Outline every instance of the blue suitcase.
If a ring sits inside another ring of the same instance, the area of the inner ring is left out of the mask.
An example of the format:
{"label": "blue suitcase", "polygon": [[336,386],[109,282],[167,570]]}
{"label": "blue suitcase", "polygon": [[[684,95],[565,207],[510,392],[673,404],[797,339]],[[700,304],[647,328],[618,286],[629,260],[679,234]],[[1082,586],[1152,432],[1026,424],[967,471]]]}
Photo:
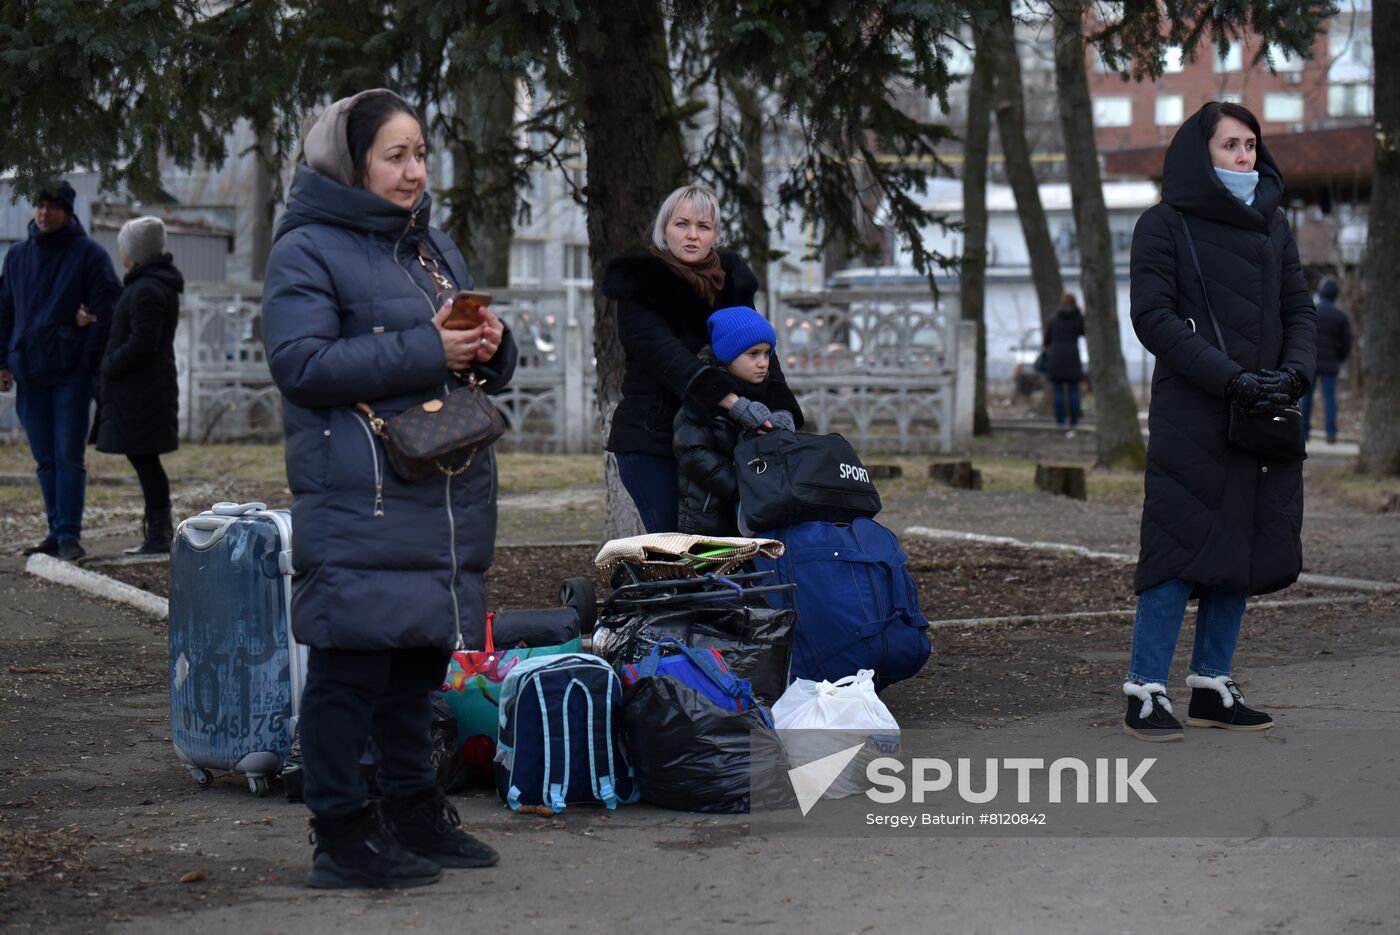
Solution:
{"label": "blue suitcase", "polygon": [[176,531],[170,561],[169,634],[169,682],[173,742],[176,753],[202,787],[213,782],[212,770],[245,773],[252,793],[266,795],[271,777],[280,773],[292,748],[306,668],[306,648],[294,642],[290,626],[291,562],[291,520],[288,510],[267,510],[264,504],[218,503],[210,510],[182,521]]}

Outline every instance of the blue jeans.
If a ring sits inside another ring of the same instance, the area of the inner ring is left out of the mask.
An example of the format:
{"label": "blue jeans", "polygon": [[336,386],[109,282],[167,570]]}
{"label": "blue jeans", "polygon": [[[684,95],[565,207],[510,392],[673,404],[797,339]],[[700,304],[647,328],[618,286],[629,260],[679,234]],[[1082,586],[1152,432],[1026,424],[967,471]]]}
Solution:
{"label": "blue jeans", "polygon": [[1081,415],[1080,389],[1078,381],[1053,381],[1052,386],[1054,410],[1057,424],[1063,427],[1067,420],[1071,428],[1076,427]]}
{"label": "blue jeans", "polygon": [[[1328,440],[1333,439],[1337,434],[1337,400],[1336,393],[1338,374],[1318,374],[1315,384],[1321,384],[1324,407],[1325,430]],[[1305,433],[1310,434],[1313,392],[1312,387],[1301,399],[1301,410],[1305,427]]]}
{"label": "blue jeans", "polygon": [[[1170,667],[1189,598],[1194,584],[1180,579],[1170,579],[1139,594],[1127,681],[1167,685]],[[1192,673],[1210,677],[1229,676],[1234,652],[1238,639],[1247,596],[1246,591],[1215,586],[1203,588],[1198,604],[1193,652],[1189,668]]]}
{"label": "blue jeans", "polygon": [[91,376],[81,372],[53,385],[38,385],[17,381],[16,412],[27,436],[48,518],[48,535],[60,540],[79,540],[81,533],[86,484],[85,451],[93,395]]}
{"label": "blue jeans", "polygon": [[676,460],[642,453],[631,452],[615,454],[621,481],[635,505],[647,533],[675,532],[678,524],[679,487]]}

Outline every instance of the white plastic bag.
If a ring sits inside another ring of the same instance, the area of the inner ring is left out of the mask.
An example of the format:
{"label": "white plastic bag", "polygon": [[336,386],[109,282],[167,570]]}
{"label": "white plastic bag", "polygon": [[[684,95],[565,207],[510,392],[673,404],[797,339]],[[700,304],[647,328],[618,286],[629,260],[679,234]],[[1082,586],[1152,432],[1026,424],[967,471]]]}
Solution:
{"label": "white plastic bag", "polygon": [[822,798],[838,798],[863,792],[868,786],[865,778],[867,765],[876,757],[898,754],[900,726],[874,690],[874,670],[864,669],[835,682],[796,679],[771,708],[774,723],[792,765],[797,767],[862,746],[823,794]]}

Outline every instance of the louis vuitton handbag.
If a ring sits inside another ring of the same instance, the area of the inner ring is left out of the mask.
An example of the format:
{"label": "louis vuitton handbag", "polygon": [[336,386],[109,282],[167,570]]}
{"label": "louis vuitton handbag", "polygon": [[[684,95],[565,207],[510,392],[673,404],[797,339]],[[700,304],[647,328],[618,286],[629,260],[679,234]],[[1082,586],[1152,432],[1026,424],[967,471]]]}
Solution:
{"label": "louis vuitton handbag", "polygon": [[380,418],[365,402],[357,403],[357,408],[366,415],[372,431],[383,441],[389,465],[401,479],[412,482],[437,474],[456,476],[467,469],[480,449],[493,443],[504,434],[506,426],[503,417],[482,390],[474,374],[469,373],[466,385],[449,393],[445,399],[432,399],[388,418]]}

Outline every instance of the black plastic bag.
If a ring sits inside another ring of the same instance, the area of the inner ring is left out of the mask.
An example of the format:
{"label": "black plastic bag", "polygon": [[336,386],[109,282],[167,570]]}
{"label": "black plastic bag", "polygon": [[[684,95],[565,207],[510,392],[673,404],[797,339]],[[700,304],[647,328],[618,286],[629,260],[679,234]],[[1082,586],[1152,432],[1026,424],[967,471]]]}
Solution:
{"label": "black plastic bag", "polygon": [[695,649],[719,649],[733,674],[749,682],[756,697],[772,705],[787,687],[796,612],[792,610],[720,602],[713,603],[637,608],[601,616],[593,640],[593,651],[615,666],[639,662],[649,654],[659,639],[669,636]]}
{"label": "black plastic bag", "polygon": [[[721,708],[695,690],[668,675],[642,678],[623,692],[623,727],[625,744],[636,775],[642,801],[662,808],[705,813],[746,813],[753,809],[780,808],[790,805],[790,787],[786,781],[787,764],[779,738],[765,710],[757,705],[742,713]],[[755,799],[750,790],[754,763],[765,772],[755,787],[764,791]]]}

